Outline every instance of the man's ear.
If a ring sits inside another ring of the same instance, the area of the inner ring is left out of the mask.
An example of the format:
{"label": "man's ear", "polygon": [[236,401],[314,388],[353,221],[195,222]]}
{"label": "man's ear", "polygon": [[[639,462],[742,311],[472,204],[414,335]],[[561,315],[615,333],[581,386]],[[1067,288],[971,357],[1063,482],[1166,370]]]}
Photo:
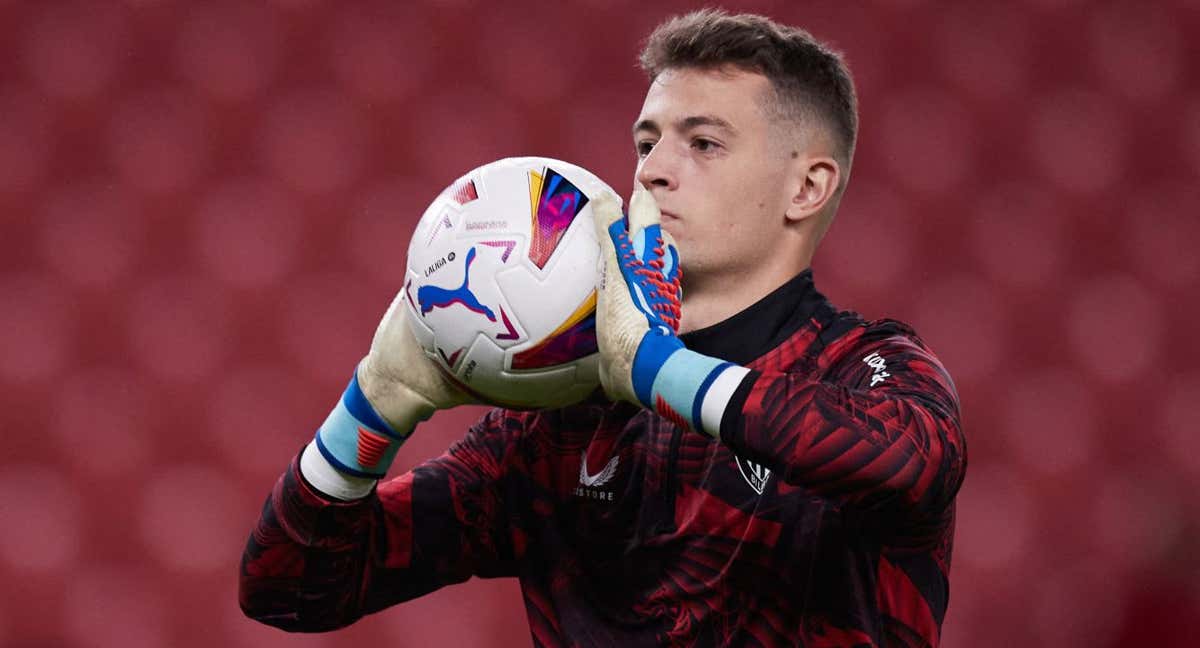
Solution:
{"label": "man's ear", "polygon": [[841,169],[836,160],[831,157],[820,156],[797,159],[794,169],[794,190],[785,215],[789,222],[798,222],[810,219],[815,215],[820,214],[836,195],[841,177]]}

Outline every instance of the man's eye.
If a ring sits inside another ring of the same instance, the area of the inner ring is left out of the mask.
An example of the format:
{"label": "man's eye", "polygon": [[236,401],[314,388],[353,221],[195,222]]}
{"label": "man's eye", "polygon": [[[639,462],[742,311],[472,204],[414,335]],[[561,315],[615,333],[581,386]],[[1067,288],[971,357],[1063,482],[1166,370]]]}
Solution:
{"label": "man's eye", "polygon": [[635,143],[635,148],[636,152],[639,157],[644,157],[650,154],[655,144],[653,141],[640,141]]}
{"label": "man's eye", "polygon": [[710,152],[719,146],[716,142],[707,139],[699,138],[693,141],[693,147],[702,152]]}

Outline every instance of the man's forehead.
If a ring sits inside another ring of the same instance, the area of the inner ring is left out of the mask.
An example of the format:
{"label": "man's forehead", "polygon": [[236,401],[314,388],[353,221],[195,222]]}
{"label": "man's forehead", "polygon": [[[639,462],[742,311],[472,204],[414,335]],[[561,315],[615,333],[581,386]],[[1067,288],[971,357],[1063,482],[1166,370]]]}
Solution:
{"label": "man's forehead", "polygon": [[704,125],[710,125],[736,131],[750,121],[761,119],[762,93],[770,87],[769,81],[762,75],[733,68],[710,69],[685,68],[665,70],[653,80],[648,90],[641,111],[634,125],[635,131],[641,127],[672,128],[689,128]]}

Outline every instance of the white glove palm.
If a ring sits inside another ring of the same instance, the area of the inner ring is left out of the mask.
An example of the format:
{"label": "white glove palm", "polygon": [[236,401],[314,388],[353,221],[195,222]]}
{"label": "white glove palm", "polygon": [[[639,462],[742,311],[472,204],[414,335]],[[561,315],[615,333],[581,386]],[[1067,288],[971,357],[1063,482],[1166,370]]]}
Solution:
{"label": "white glove palm", "polygon": [[397,295],[381,320],[373,339],[370,350],[358,367],[358,378],[363,391],[371,405],[398,431],[407,434],[417,422],[428,418],[434,411],[473,402],[472,397],[452,383],[449,379],[424,352],[415,337],[407,320],[409,313],[403,302],[402,293]]}

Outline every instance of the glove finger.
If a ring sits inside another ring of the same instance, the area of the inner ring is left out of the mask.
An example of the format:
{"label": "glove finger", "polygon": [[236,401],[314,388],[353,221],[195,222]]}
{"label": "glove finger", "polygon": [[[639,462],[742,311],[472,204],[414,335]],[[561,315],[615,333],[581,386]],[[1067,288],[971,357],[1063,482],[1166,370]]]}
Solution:
{"label": "glove finger", "polygon": [[661,213],[653,196],[640,182],[635,182],[634,190],[630,201],[629,222],[631,238],[647,227],[661,223]]}
{"label": "glove finger", "polygon": [[611,246],[611,240],[608,230],[611,224],[623,218],[620,198],[608,191],[601,191],[592,199],[591,203],[596,235],[601,244],[607,243]]}
{"label": "glove finger", "polygon": [[624,235],[624,226],[619,197],[609,192],[601,192],[592,202],[597,237],[600,247],[596,317],[597,321],[597,340],[602,356],[599,370],[602,386],[611,399],[634,401],[629,359],[635,354],[638,342],[648,328],[645,316],[635,305],[618,259],[618,249],[609,228],[616,224],[617,235]]}

